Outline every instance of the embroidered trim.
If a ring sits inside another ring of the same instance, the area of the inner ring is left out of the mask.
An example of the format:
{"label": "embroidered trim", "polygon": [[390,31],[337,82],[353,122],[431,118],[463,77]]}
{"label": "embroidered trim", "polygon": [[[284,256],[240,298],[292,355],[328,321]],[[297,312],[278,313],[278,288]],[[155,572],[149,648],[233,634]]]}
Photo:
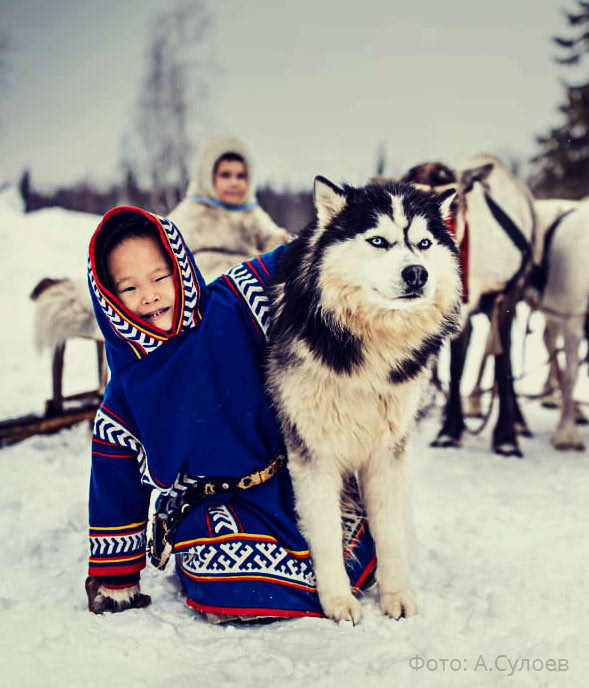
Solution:
{"label": "embroidered trim", "polygon": [[239,294],[253,316],[265,338],[267,338],[267,332],[269,324],[269,311],[270,301],[265,289],[260,279],[255,275],[251,269],[244,264],[238,264],[230,269],[227,274],[237,289]]}
{"label": "embroidered trim", "polygon": [[233,515],[226,505],[220,505],[216,506],[211,506],[207,508],[207,519],[209,524],[211,535],[214,536],[230,533],[234,534],[239,532],[240,530],[236,521]]}
{"label": "embroidered trim", "polygon": [[114,444],[131,449],[135,453],[139,466],[141,477],[141,483],[149,485],[159,490],[164,490],[169,489],[168,486],[164,486],[150,474],[146,453],[142,443],[120,422],[108,414],[108,410],[102,405],[98,409],[95,417],[94,428],[94,435],[100,439],[105,440],[112,444]]}
{"label": "embroidered trim", "polygon": [[[179,268],[179,295],[182,300],[181,305],[182,312],[181,321],[181,329],[196,327],[200,319],[200,315],[197,308],[200,296],[200,290],[197,277],[190,261],[188,252],[179,232],[173,223],[163,218],[158,217],[171,250],[175,257]],[[98,286],[94,277],[91,258],[88,258],[88,277],[91,288],[101,308],[109,320],[113,328],[119,336],[127,341],[140,359],[142,355],[152,352],[169,339],[169,335],[152,333],[133,322],[116,308],[116,304],[111,303]]]}
{"label": "embroidered trim", "polygon": [[93,557],[99,555],[129,554],[144,550],[146,546],[146,530],[135,534],[122,536],[115,535],[99,536],[90,536],[90,555]]}
{"label": "embroidered trim", "polygon": [[280,584],[296,586],[314,592],[316,588],[315,576],[308,559],[296,559],[284,548],[276,542],[237,540],[222,541],[196,545],[184,552],[178,553],[180,566],[187,575],[196,580],[266,580]]}

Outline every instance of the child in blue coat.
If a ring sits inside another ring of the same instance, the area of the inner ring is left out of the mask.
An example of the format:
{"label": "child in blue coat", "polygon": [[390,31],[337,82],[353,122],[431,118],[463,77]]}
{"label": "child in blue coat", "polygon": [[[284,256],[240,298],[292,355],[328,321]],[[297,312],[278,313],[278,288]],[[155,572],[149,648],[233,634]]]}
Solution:
{"label": "child in blue coat", "polygon": [[[277,261],[286,246],[238,265],[206,287],[178,228],[171,222],[134,207],[119,207],[107,212],[90,242],[89,281],[97,319],[105,338],[111,378],[94,423],[89,508],[90,554],[86,587],[90,611],[97,613],[147,606],[151,599],[140,591],[140,571],[145,567],[148,512],[151,492],[156,489],[175,529],[168,536],[188,605],[212,619],[309,616],[322,616],[308,546],[297,527],[289,473],[283,466],[283,444],[279,426],[262,381],[268,301],[266,293]],[[348,571],[352,585],[360,588],[375,566],[372,543],[361,512],[346,527]],[[189,506],[180,518],[178,508],[192,495]]]}

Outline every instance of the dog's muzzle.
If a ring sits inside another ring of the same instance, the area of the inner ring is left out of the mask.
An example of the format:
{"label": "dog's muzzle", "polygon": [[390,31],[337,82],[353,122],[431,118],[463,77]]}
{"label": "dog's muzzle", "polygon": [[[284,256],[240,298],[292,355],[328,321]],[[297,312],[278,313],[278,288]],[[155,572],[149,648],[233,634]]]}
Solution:
{"label": "dog's muzzle", "polygon": [[421,291],[427,282],[428,278],[428,273],[425,267],[418,265],[409,265],[403,269],[401,275],[408,288],[407,292],[407,296],[417,295],[417,292]]}

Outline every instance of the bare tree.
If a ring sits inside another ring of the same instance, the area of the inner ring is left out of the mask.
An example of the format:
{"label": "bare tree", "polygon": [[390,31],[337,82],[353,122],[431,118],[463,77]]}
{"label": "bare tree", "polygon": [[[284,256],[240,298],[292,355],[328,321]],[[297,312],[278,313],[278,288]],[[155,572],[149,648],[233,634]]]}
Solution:
{"label": "bare tree", "polygon": [[137,102],[137,135],[141,148],[140,159],[144,159],[144,170],[147,174],[152,188],[152,209],[167,212],[178,200],[178,187],[184,189],[188,182],[188,159],[191,152],[188,129],[196,114],[196,109],[206,98],[204,75],[207,59],[206,54],[207,42],[211,27],[211,19],[203,0],[185,0],[175,4],[173,8],[159,14],[153,19],[147,54],[147,65]]}
{"label": "bare tree", "polygon": [[385,171],[387,159],[387,154],[386,147],[385,143],[381,141],[378,146],[377,151],[377,156],[375,169],[375,173],[376,177],[382,177]]}
{"label": "bare tree", "polygon": [[9,65],[8,56],[10,45],[10,41],[8,37],[5,33],[0,33],[0,99],[5,96],[5,89],[7,82],[7,74],[9,70]]}

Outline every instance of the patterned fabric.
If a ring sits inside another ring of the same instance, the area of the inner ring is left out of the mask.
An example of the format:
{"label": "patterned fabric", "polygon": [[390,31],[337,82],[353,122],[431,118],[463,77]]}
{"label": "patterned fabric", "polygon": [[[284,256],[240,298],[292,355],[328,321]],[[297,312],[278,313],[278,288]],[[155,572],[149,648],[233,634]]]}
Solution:
{"label": "patterned fabric", "polygon": [[231,285],[233,290],[245,304],[259,333],[266,338],[269,321],[269,307],[270,303],[267,290],[270,277],[261,259],[257,258],[232,267],[224,278]]}
{"label": "patterned fabric", "polygon": [[[283,248],[240,264],[206,287],[190,253],[174,224],[134,208],[119,208],[106,214],[91,242],[89,284],[99,324],[104,334],[112,377],[95,420],[89,505],[90,543],[89,574],[117,580],[122,576],[136,574],[146,565],[146,531],[151,491],[155,490],[172,501],[199,478],[240,477],[263,468],[284,448],[279,426],[263,384],[262,370],[268,314],[268,295],[275,263]],[[176,566],[190,606],[201,611],[277,616],[321,615],[307,543],[297,528],[289,471],[283,469],[271,480],[245,491],[208,498],[182,520],[176,534]],[[163,332],[127,312],[117,298],[101,285],[96,275],[96,234],[109,230],[131,213],[150,218],[157,225],[163,248],[169,252],[175,266],[176,303],[174,325],[171,332]],[[372,545],[362,514],[352,527],[345,527],[351,584],[359,586],[375,565]]]}
{"label": "patterned fabric", "polygon": [[90,527],[89,532],[90,540],[89,576],[118,576],[138,571],[145,567],[146,529],[147,521],[125,525],[124,526],[96,528]]}
{"label": "patterned fabric", "polygon": [[[180,331],[195,327],[200,319],[198,308],[201,289],[197,275],[189,258],[189,253],[179,232],[175,225],[166,219],[146,213],[136,208],[123,207],[113,209],[106,214],[91,242],[88,263],[88,279],[100,324],[101,315],[105,315],[115,332],[126,341],[138,358],[155,350],[172,336]],[[166,333],[140,319],[124,307],[117,298],[103,285],[99,285],[96,275],[95,239],[99,231],[103,230],[108,223],[115,221],[117,217],[121,217],[121,212],[131,213],[147,217],[157,223],[162,242],[173,259],[175,266],[175,278],[178,296],[176,310],[176,322],[171,334]]]}

